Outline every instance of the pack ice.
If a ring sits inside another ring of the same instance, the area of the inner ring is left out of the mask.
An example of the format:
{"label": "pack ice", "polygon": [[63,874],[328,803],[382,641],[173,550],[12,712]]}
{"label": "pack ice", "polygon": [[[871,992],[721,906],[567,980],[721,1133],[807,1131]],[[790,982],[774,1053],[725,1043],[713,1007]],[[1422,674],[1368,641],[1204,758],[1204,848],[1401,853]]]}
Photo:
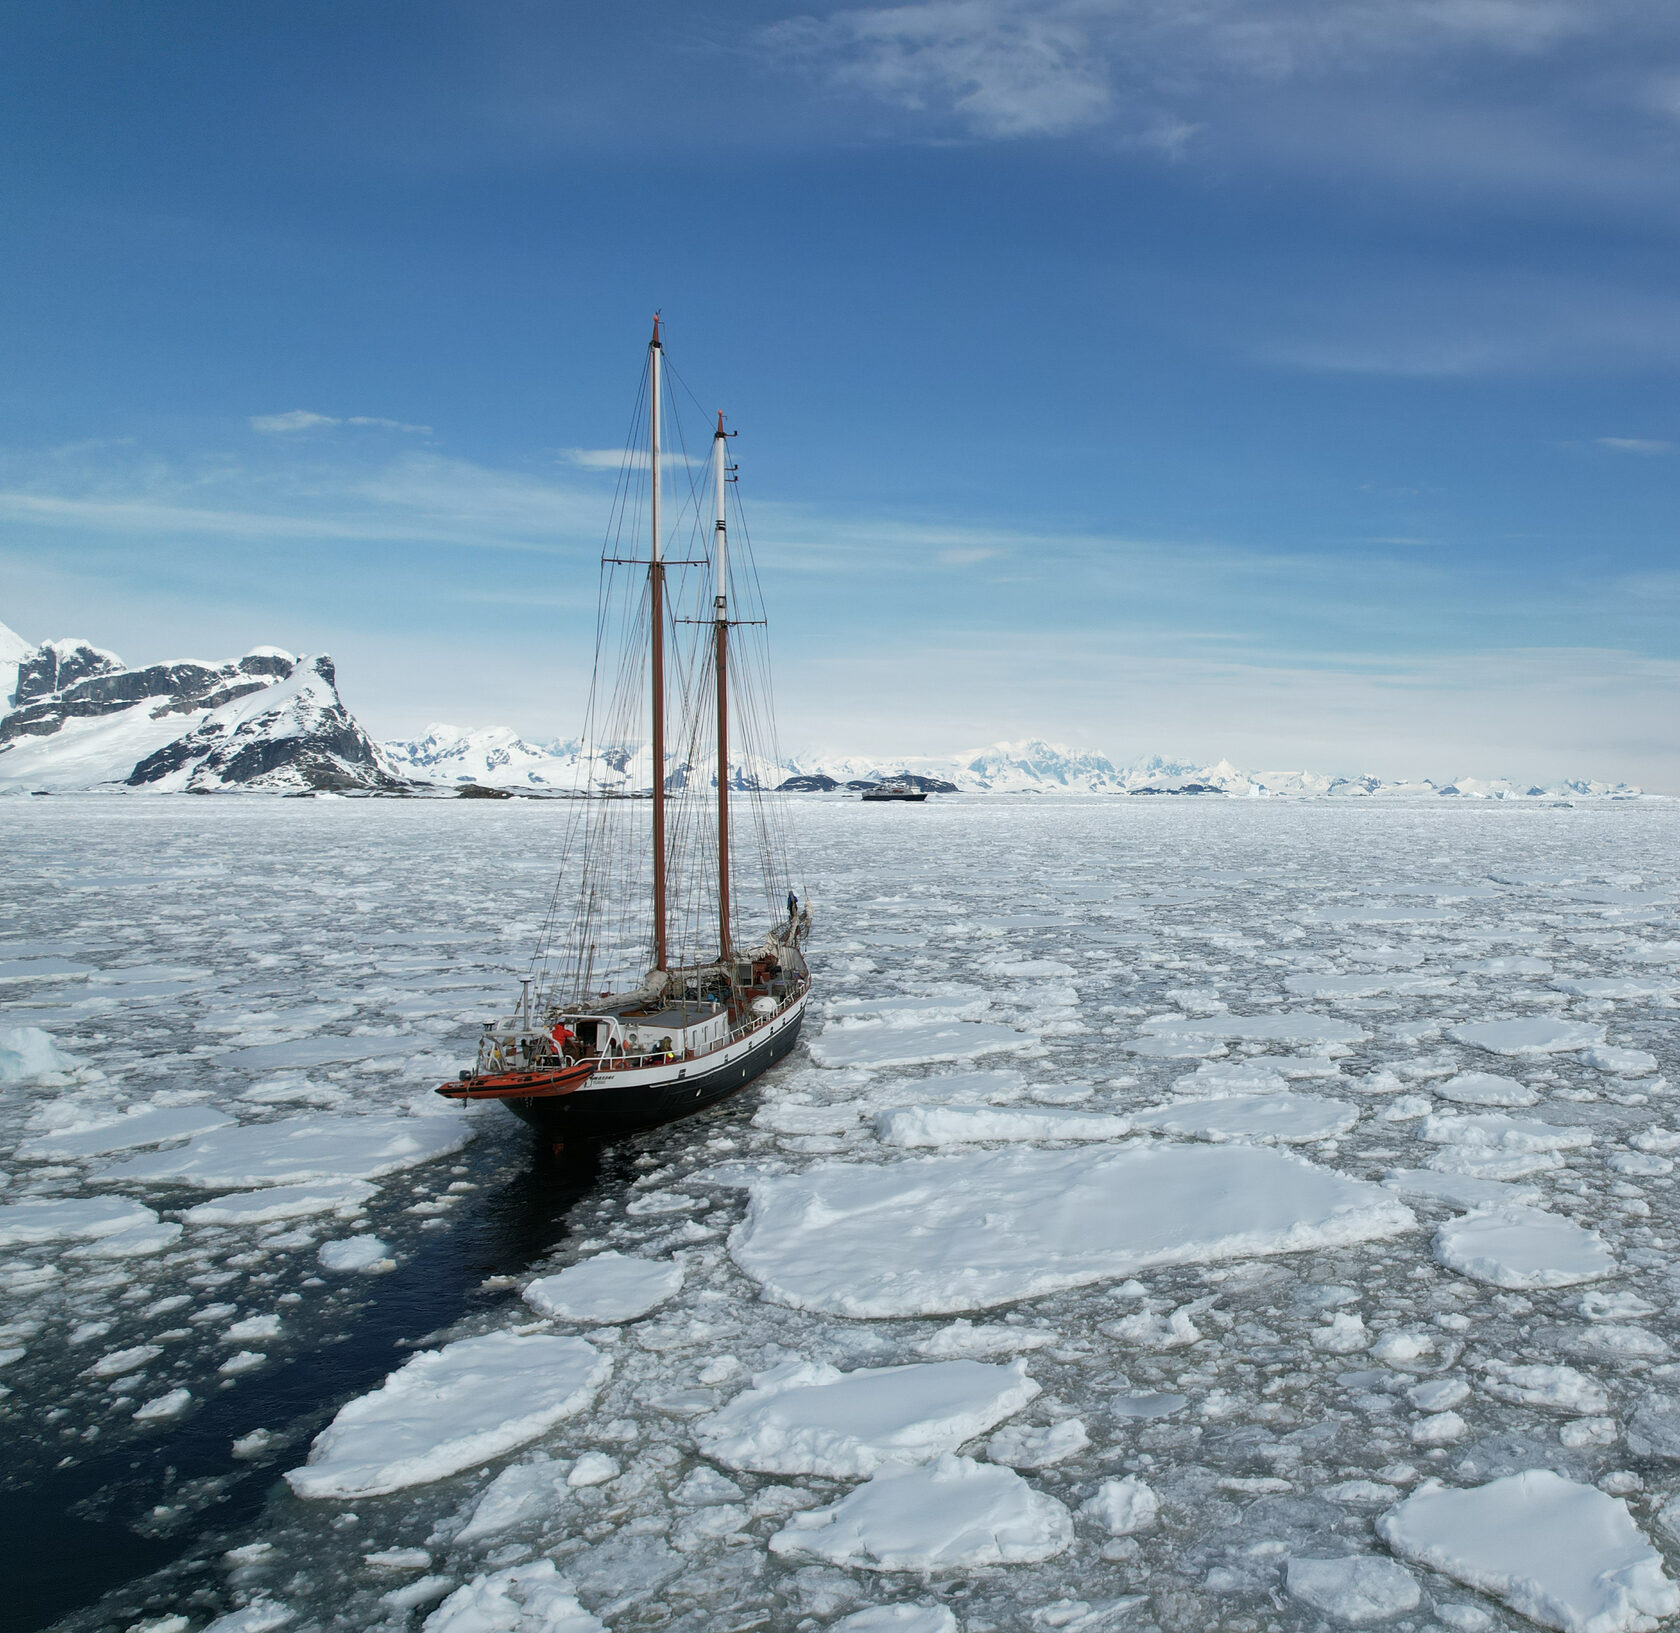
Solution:
{"label": "pack ice", "polygon": [[748,1214],[729,1239],[734,1260],[777,1303],[854,1317],[890,1317],[964,1312],[1162,1266],[1296,1251],[1397,1235],[1415,1225],[1414,1215],[1393,1193],[1273,1150],[1236,1145],[968,1152],[874,1166],[832,1163],[752,1181]]}
{"label": "pack ice", "polygon": [[658,1263],[609,1250],[582,1261],[554,1275],[536,1279],[523,1290],[524,1300],[541,1314],[589,1324],[614,1324],[638,1319],[675,1295],[684,1284],[684,1271],[680,1264]]}
{"label": "pack ice", "polygon": [[181,1183],[204,1189],[240,1189],[332,1179],[369,1180],[434,1160],[462,1149],[474,1135],[468,1119],[454,1115],[418,1117],[372,1114],[352,1117],[304,1116],[263,1124],[234,1125],[198,1135],[183,1146],[130,1159],[105,1168],[103,1178],[131,1183]]}
{"label": "pack ice", "polygon": [[947,1453],[926,1466],[886,1469],[832,1506],[794,1514],[788,1526],[770,1538],[770,1552],[785,1558],[808,1559],[878,1571],[935,1572],[1044,1561],[1068,1549],[1073,1533],[1071,1515],[1062,1503],[1032,1487],[1014,1471]]}
{"label": "pack ice", "polygon": [[1023,1407],[1040,1392],[1020,1361],[1006,1368],[966,1359],[842,1372],[824,1363],[792,1362],[765,1372],[721,1410],[694,1425],[704,1454],[732,1468],[766,1473],[810,1474],[841,1478],[869,1475],[886,1465],[924,1462],[986,1432]]}
{"label": "pack ice", "polygon": [[1466,1490],[1451,1490],[1432,1481],[1377,1520],[1377,1530],[1394,1552],[1498,1598],[1528,1619],[1563,1633],[1647,1633],[1680,1608],[1680,1591],[1665,1575],[1661,1558],[1644,1538],[1622,1500],[1545,1470],[1530,1470]]}
{"label": "pack ice", "polygon": [[417,1354],[372,1392],[348,1403],[315,1439],[306,1465],[285,1474],[289,1486],[300,1497],[357,1497],[381,1494],[443,1478],[529,1443],[558,1422],[588,1406],[611,1371],[611,1363],[580,1338],[496,1332]]}

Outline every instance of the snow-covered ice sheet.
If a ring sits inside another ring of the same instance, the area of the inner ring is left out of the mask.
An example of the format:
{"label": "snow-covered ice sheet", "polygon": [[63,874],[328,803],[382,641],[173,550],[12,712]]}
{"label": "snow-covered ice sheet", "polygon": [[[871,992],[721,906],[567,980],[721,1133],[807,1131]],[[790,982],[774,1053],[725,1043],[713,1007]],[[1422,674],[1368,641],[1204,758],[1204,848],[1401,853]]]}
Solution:
{"label": "snow-covered ice sheet", "polygon": [[454,1115],[420,1117],[368,1115],[356,1117],[304,1116],[273,1123],[237,1125],[195,1137],[184,1146],[134,1158],[105,1168],[104,1179],[127,1184],[185,1184],[203,1189],[250,1188],[329,1179],[375,1179],[452,1154],[467,1144],[474,1131],[469,1117]]}
{"label": "snow-covered ice sheet", "polygon": [[846,1374],[824,1363],[787,1363],[763,1374],[718,1412],[698,1421],[693,1429],[706,1455],[732,1469],[781,1474],[813,1474],[835,1479],[870,1475],[886,1465],[924,1462],[983,1434],[1028,1404],[1040,1391],[1020,1362],[1003,1368],[971,1360],[951,1360],[881,1368],[862,1368]]}
{"label": "snow-covered ice sheet", "polygon": [[190,1224],[256,1225],[325,1213],[353,1213],[377,1193],[377,1186],[358,1179],[328,1179],[229,1194],[194,1206],[182,1215]]}
{"label": "snow-covered ice sheet", "polygon": [[1449,1028],[1449,1037],[1504,1056],[1539,1055],[1581,1050],[1604,1043],[1604,1029],[1602,1025],[1548,1016],[1533,1017],[1462,1024]]}
{"label": "snow-covered ice sheet", "polygon": [[156,1225],[159,1217],[150,1207],[129,1198],[105,1196],[101,1197],[72,1197],[17,1201],[0,1205],[0,1246],[113,1236]]}
{"label": "snow-covered ice sheet", "polygon": [[135,1109],[122,1118],[87,1129],[62,1131],[22,1142],[17,1149],[18,1157],[37,1159],[88,1158],[204,1134],[232,1124],[233,1117],[206,1106],[153,1106]]}
{"label": "snow-covered ice sheet", "polygon": [[967,1060],[995,1053],[1031,1049],[1037,1045],[1037,1037],[991,1022],[969,1022],[902,1024],[878,1021],[830,1025],[807,1043],[811,1058],[822,1066],[837,1068],[884,1068]]}
{"label": "snow-covered ice sheet", "polygon": [[556,1274],[532,1281],[522,1292],[526,1303],[543,1315],[589,1324],[612,1324],[637,1320],[673,1297],[683,1287],[684,1273],[681,1264],[651,1261],[611,1251],[595,1255]]}
{"label": "snow-covered ice sheet", "polygon": [[1490,1594],[1539,1625],[1570,1633],[1651,1633],[1659,1619],[1680,1611],[1680,1591],[1665,1573],[1661,1557],[1643,1536],[1622,1500],[1542,1469],[1532,1469],[1459,1491],[1430,1482],[1376,1521],[1378,1532],[1396,1553]]}
{"label": "snow-covered ice sheet", "polygon": [[1287,1095],[1244,1095],[1217,1099],[1182,1101],[1163,1106],[1147,1108],[1131,1115],[1138,1128],[1215,1142],[1238,1141],[1285,1144],[1315,1142],[1346,1133],[1360,1119],[1361,1109],[1348,1102],[1326,1097]]}
{"label": "snow-covered ice sheet", "polygon": [[873,1124],[878,1138],[887,1145],[908,1148],[1029,1141],[1101,1141],[1123,1137],[1132,1130],[1127,1117],[1046,1106],[1013,1106],[1007,1107],[948,1105],[896,1107],[878,1113]]}
{"label": "snow-covered ice sheet", "polygon": [[1393,1194],[1275,1151],[1234,1145],[966,1153],[877,1165],[825,1164],[754,1183],[747,1217],[729,1239],[734,1260],[776,1300],[800,1308],[864,1318],[962,1312],[1162,1266],[1270,1254],[1397,1235],[1413,1227],[1414,1216]]}
{"label": "snow-covered ice sheet", "polygon": [[287,1482],[300,1497],[349,1498],[381,1494],[443,1478],[519,1448],[591,1403],[611,1370],[611,1362],[580,1338],[492,1333],[415,1355],[374,1391],[346,1404],[314,1441],[307,1464],[286,1473]]}
{"label": "snow-covered ice sheet", "polygon": [[1531,1208],[1507,1207],[1474,1211],[1439,1227],[1434,1240],[1434,1254],[1441,1264],[1461,1274],[1505,1288],[1522,1289],[1557,1288],[1600,1278],[1614,1272],[1616,1263],[1600,1236],[1556,1215]]}
{"label": "snow-covered ice sheet", "polygon": [[996,1565],[1037,1563],[1063,1552],[1073,1540],[1072,1518],[1063,1503],[1036,1490],[1014,1471],[947,1453],[928,1466],[884,1470],[833,1505],[796,1514],[788,1526],[770,1539],[770,1552],[785,1558],[808,1559],[878,1571],[947,1572]]}

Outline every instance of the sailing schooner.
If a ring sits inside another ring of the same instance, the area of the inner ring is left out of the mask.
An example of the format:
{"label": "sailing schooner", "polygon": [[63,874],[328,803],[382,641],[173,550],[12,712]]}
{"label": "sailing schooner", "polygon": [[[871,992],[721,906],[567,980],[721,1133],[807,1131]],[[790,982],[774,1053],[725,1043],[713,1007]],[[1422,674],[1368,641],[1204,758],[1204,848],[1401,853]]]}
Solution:
{"label": "sailing schooner", "polygon": [[[752,1081],[795,1047],[812,984],[804,949],[812,918],[789,881],[784,810],[768,771],[777,763],[762,612],[721,411],[711,441],[711,518],[681,441],[658,315],[644,373],[646,445],[635,431],[624,461],[602,561],[595,662],[578,799],[570,802],[559,877],[532,963],[512,1012],[485,1025],[474,1067],[437,1091],[455,1101],[495,1099],[558,1142],[573,1137],[611,1138],[701,1111]],[[746,946],[735,934],[749,872],[764,895],[771,928]],[[650,739],[647,806],[592,769],[602,764],[638,782],[643,706]],[[673,525],[667,515],[666,466],[689,471],[689,493]],[[641,534],[639,468],[646,458],[647,530]],[[732,562],[729,516],[732,496],[742,546]],[[685,556],[670,553],[687,523],[692,547]],[[679,450],[666,448],[667,421],[678,430]],[[738,802],[749,821],[734,822]]]}

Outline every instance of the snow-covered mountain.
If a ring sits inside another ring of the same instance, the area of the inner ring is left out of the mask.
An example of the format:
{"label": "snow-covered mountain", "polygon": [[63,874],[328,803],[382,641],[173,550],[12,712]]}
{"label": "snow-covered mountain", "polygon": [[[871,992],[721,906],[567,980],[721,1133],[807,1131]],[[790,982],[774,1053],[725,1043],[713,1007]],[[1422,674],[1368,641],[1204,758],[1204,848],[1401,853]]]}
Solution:
{"label": "snow-covered mountain", "polygon": [[[1209,765],[1153,757],[1123,765],[1098,752],[1033,740],[994,744],[966,755],[877,757],[815,754],[792,755],[779,764],[743,761],[732,765],[732,786],[778,786],[790,779],[841,787],[907,775],[936,780],[968,793],[1219,794],[1246,797],[1446,797],[1563,799],[1637,796],[1641,791],[1626,784],[1579,780],[1549,784],[1467,777],[1447,781],[1336,777],[1303,771],[1247,772],[1225,760]],[[646,747],[587,745],[575,739],[535,745],[504,728],[472,730],[438,724],[417,740],[381,744],[392,765],[418,781],[562,791],[635,792],[651,788],[651,757]],[[668,766],[668,787],[685,787],[697,772],[675,759]],[[699,780],[711,787],[714,779],[702,770]]]}
{"label": "snow-covered mountain", "polygon": [[[113,654],[80,639],[31,644],[0,624],[0,792],[102,788],[162,792],[227,790],[421,792],[471,785],[553,794],[646,792],[654,777],[648,747],[567,740],[534,744],[507,728],[467,729],[437,723],[418,739],[375,744],[338,698],[333,662],[262,646],[231,662],[181,661],[131,669]],[[1211,765],[1153,757],[1121,765],[1100,752],[1032,740],[997,743],[964,755],[895,757],[801,753],[779,763],[741,758],[730,766],[733,787],[843,787],[909,776],[974,794],[1195,795],[1353,799],[1463,797],[1509,799],[1627,798],[1641,793],[1627,784],[1577,780],[1547,784],[1469,777],[1440,782],[1240,770],[1225,759]],[[711,769],[672,756],[664,769],[669,789],[715,785]]]}
{"label": "snow-covered mountain", "polygon": [[130,669],[116,656],[83,640],[59,640],[32,646],[0,624],[0,791],[62,791],[100,787],[197,794],[245,787],[272,792],[403,790],[406,785],[339,700],[332,661],[324,656],[296,658],[278,648],[261,647],[232,662],[180,661]]}
{"label": "snow-covered mountain", "polygon": [[[652,758],[650,745],[609,745],[566,739],[543,745],[529,743],[507,728],[465,729],[436,722],[419,739],[385,742],[379,746],[393,767],[417,782],[521,788],[543,791],[625,793],[649,790],[652,785]],[[790,774],[788,766],[744,758],[731,762],[731,786],[738,789],[754,786],[774,788]],[[695,783],[716,786],[713,768],[699,769],[677,756],[667,756],[666,787],[676,791]]]}

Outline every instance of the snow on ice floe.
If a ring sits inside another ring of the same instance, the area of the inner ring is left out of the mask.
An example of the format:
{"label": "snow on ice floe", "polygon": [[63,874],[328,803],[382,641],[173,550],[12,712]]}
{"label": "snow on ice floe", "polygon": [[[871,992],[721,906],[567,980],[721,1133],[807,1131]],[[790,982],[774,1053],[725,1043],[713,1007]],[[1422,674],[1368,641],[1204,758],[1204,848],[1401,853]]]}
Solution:
{"label": "snow on ice floe", "polygon": [[365,1181],[329,1179],[235,1193],[193,1206],[181,1216],[190,1224],[213,1225],[255,1225],[329,1212],[345,1215],[359,1211],[364,1203],[377,1194],[377,1187]]}
{"label": "snow on ice floe", "polygon": [[158,1214],[140,1202],[121,1197],[72,1197],[23,1201],[0,1206],[0,1246],[24,1245],[70,1239],[96,1239],[156,1227],[159,1223]]}
{"label": "snow on ice floe", "polygon": [[0,1085],[27,1083],[39,1079],[68,1075],[76,1071],[77,1063],[57,1048],[49,1034],[37,1027],[0,1027]]}
{"label": "snow on ice floe", "polygon": [[17,1149],[17,1156],[27,1158],[87,1158],[186,1138],[231,1125],[234,1118],[204,1106],[148,1106],[131,1109],[127,1115],[92,1128],[50,1133],[25,1141]]}
{"label": "snow on ice floe", "polygon": [[1566,1633],[1650,1633],[1659,1619],[1680,1610],[1680,1590],[1665,1576],[1661,1557],[1644,1537],[1622,1500],[1545,1470],[1531,1470],[1458,1491],[1430,1481],[1376,1521],[1378,1533],[1395,1553],[1491,1595],[1536,1623]]}
{"label": "snow on ice floe", "polygon": [[872,1607],[849,1614],[833,1624],[830,1633],[959,1633],[959,1623],[950,1608],[938,1603],[898,1603]]}
{"label": "snow on ice floe", "polygon": [[1508,1056],[1576,1051],[1604,1043],[1604,1026],[1549,1016],[1533,1016],[1514,1019],[1461,1024],[1449,1028],[1447,1035],[1456,1041]]}
{"label": "snow on ice floe", "polygon": [[373,1179],[453,1154],[467,1144],[475,1132],[466,1117],[450,1114],[422,1117],[378,1114],[358,1117],[306,1116],[269,1123],[230,1126],[197,1136],[182,1147],[133,1158],[102,1170],[103,1179],[137,1183],[184,1184],[206,1189],[249,1188],[331,1179]]}
{"label": "snow on ice floe", "polygon": [[1658,1065],[1655,1055],[1647,1051],[1631,1048],[1603,1044],[1591,1047],[1583,1052],[1582,1059],[1588,1064],[1613,1076],[1632,1077],[1648,1076],[1656,1072]]}
{"label": "snow on ice floe", "polygon": [[1511,1207],[1474,1212],[1441,1225],[1434,1238],[1434,1254],[1439,1263],[1463,1275],[1504,1288],[1517,1289],[1555,1288],[1601,1278],[1616,1270],[1615,1260],[1599,1235],[1559,1216],[1535,1209]]}
{"label": "snow on ice floe", "polygon": [[1447,991],[1456,984],[1452,977],[1419,975],[1389,971],[1358,974],[1299,974],[1285,977],[1284,989],[1297,996],[1322,999],[1359,998],[1386,995],[1414,995]]}
{"label": "snow on ice floe", "polygon": [[1131,1124],[1126,1116],[1046,1107],[997,1107],[981,1105],[900,1106],[880,1112],[873,1121],[876,1135],[885,1144],[904,1148],[933,1147],[971,1143],[1031,1141],[1098,1141],[1122,1137],[1130,1132]]}
{"label": "snow on ice floe", "polygon": [[828,1026],[807,1045],[812,1059],[819,1067],[875,1069],[971,1059],[990,1053],[1037,1048],[1037,1037],[994,1023],[972,1021],[926,1024],[899,1024],[880,1021],[861,1021]]}
{"label": "snow on ice floe", "polygon": [[926,1466],[886,1469],[831,1506],[793,1514],[787,1527],[770,1538],[770,1551],[780,1557],[880,1571],[930,1572],[973,1569],[990,1565],[1038,1563],[1066,1551],[1074,1536],[1071,1515],[1061,1502],[1036,1490],[1012,1470],[947,1453]]}
{"label": "snow on ice floe", "polygon": [[321,1243],[316,1256],[321,1267],[331,1273],[381,1274],[396,1269],[396,1263],[387,1244],[375,1234],[367,1233]]}
{"label": "snow on ice floe", "polygon": [[580,1338],[498,1332],[462,1340],[414,1356],[372,1392],[348,1403],[315,1439],[306,1465],[285,1474],[288,1484],[300,1497],[359,1497],[386,1493],[446,1477],[516,1449],[591,1404],[611,1370],[611,1362]]}
{"label": "snow on ice floe", "polygon": [[1256,1016],[1218,1015],[1188,1018],[1159,1018],[1142,1022],[1143,1032],[1159,1039],[1277,1042],[1295,1044],[1343,1045],[1366,1041],[1368,1034],[1352,1023],[1312,1013],[1284,1013]]}
{"label": "snow on ice floe", "polygon": [[1542,1194],[1538,1188],[1488,1178],[1439,1172],[1428,1169],[1390,1169],[1385,1173],[1382,1184],[1409,1198],[1442,1202],[1467,1209],[1479,1209],[1512,1205],[1525,1206],[1539,1202]]}
{"label": "snow on ice floe", "polygon": [[474,1576],[468,1583],[454,1590],[424,1621],[424,1633],[607,1633],[602,1623],[584,1609],[575,1594],[572,1584],[548,1558]]}
{"label": "snow on ice floe", "polygon": [[898,1025],[913,1025],[937,1022],[973,1021],[982,1017],[993,1004],[989,994],[970,991],[948,996],[892,996],[869,999],[833,999],[825,1005],[825,1015],[832,1020],[873,1020]]}
{"label": "snow on ice floe", "polygon": [[1131,1113],[1131,1121],[1139,1128],[1213,1142],[1241,1141],[1288,1144],[1318,1141],[1345,1133],[1359,1121],[1360,1109],[1348,1102],[1330,1098],[1286,1094],[1280,1095],[1252,1095],[1173,1103]]}
{"label": "snow on ice floe", "polygon": [[823,1363],[789,1362],[756,1376],[753,1386],[693,1426],[703,1454],[729,1468],[754,1472],[848,1478],[871,1475],[887,1465],[921,1463],[987,1432],[1030,1402],[1041,1392],[1020,1361],[1003,1368],[968,1359],[842,1371]]}
{"label": "snow on ice floe", "polygon": [[1593,1130],[1577,1126],[1561,1127],[1530,1120],[1513,1118],[1499,1113],[1478,1114],[1432,1114],[1424,1118],[1418,1129],[1418,1136],[1428,1143],[1469,1149],[1514,1152],[1559,1151],[1585,1148],[1594,1142]]}
{"label": "snow on ice floe", "polygon": [[914,1346],[916,1353],[932,1359],[979,1358],[1013,1354],[1042,1348],[1057,1342],[1059,1336],[1053,1331],[1006,1324],[978,1324],[959,1318]]}
{"label": "snow on ice floe", "polygon": [[1234,1144],[967,1152],[875,1165],[829,1163],[752,1180],[749,1213],[729,1238],[734,1261],[777,1303],[863,1318],[960,1313],[1168,1265],[1279,1253],[1390,1237],[1413,1227],[1415,1217],[1392,1193],[1266,1148]]}
{"label": "snow on ice floe", "polygon": [[1590,1377],[1569,1366],[1546,1364],[1515,1364],[1488,1357],[1476,1364],[1481,1375],[1480,1386],[1485,1393],[1499,1400],[1579,1416],[1591,1417],[1607,1413],[1611,1404],[1607,1392]]}
{"label": "snow on ice floe", "polygon": [[542,1315],[588,1324],[615,1324],[637,1320],[676,1295],[684,1285],[684,1268],[678,1263],[652,1261],[608,1250],[553,1274],[533,1281],[522,1291],[525,1302]]}
{"label": "snow on ice floe", "polygon": [[1433,1092],[1443,1098],[1458,1104],[1492,1107],[1519,1108],[1535,1105],[1539,1098],[1538,1092],[1514,1079],[1496,1074],[1474,1071],[1457,1074],[1445,1082],[1434,1085]]}
{"label": "snow on ice floe", "polygon": [[1550,1149],[1517,1151],[1486,1147],[1445,1146],[1436,1149],[1425,1159],[1427,1168],[1446,1174],[1456,1175],[1493,1182],[1514,1180],[1561,1168],[1564,1160],[1556,1151]]}

